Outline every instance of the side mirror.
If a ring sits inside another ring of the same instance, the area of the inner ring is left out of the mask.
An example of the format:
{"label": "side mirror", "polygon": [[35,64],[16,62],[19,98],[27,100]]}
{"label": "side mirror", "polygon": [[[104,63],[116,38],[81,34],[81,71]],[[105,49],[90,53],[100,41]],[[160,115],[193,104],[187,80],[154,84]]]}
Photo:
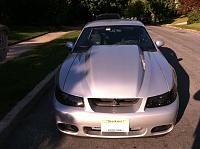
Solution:
{"label": "side mirror", "polygon": [[74,43],[69,41],[67,43],[66,41],[66,46],[69,50],[71,53],[74,46]]}
{"label": "side mirror", "polygon": [[165,44],[164,41],[160,40],[156,41],[155,43],[158,48],[161,47]]}

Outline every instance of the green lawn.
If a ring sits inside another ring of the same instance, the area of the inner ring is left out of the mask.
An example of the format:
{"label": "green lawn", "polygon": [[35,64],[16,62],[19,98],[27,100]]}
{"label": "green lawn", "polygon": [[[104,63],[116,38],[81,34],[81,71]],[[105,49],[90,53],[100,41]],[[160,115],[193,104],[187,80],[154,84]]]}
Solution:
{"label": "green lawn", "polygon": [[8,41],[9,45],[12,44],[28,39],[44,34],[48,32],[48,28],[40,27],[29,27],[31,26],[27,27],[27,26],[25,27],[9,27]]}
{"label": "green lawn", "polygon": [[190,29],[191,29],[195,30],[200,31],[200,23],[188,24],[180,24],[178,23],[183,23],[188,21],[188,17],[182,17],[178,18],[174,19],[174,20],[170,25],[181,28]]}
{"label": "green lawn", "polygon": [[200,23],[196,23],[192,24],[184,25],[179,25],[176,27],[186,28],[187,29],[191,29],[195,30],[200,31]]}
{"label": "green lawn", "polygon": [[12,60],[0,65],[0,89],[1,93],[0,98],[0,118],[7,112],[21,99],[31,90],[33,89],[36,84],[40,81],[50,72],[56,68],[59,64],[63,62],[67,55],[68,54],[66,49],[65,44],[67,40],[75,40],[79,34],[81,32],[77,31],[75,31],[65,35],[62,37],[48,43],[38,46],[31,51],[27,52]]}
{"label": "green lawn", "polygon": [[186,21],[188,21],[188,17],[182,17],[174,19],[172,23],[170,24],[174,24],[174,25],[178,23],[188,22]]}

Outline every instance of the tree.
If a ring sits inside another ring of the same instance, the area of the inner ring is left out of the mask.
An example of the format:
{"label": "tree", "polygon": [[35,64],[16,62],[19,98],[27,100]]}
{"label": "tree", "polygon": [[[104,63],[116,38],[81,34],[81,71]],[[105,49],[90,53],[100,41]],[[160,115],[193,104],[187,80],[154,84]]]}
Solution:
{"label": "tree", "polygon": [[122,10],[127,6],[128,0],[19,0],[15,1],[11,0],[0,0],[0,19],[1,23],[18,25],[20,24],[25,25],[64,25],[77,24],[84,23],[88,21],[92,18],[92,15],[96,15],[101,13],[110,12],[114,12],[121,13]]}
{"label": "tree", "polygon": [[178,7],[178,11],[182,13],[186,13],[192,10],[200,10],[200,1],[198,0],[179,0],[180,5],[181,4],[179,8]]}
{"label": "tree", "polygon": [[176,9],[175,0],[147,0],[148,2],[150,11],[154,17],[154,22],[155,22],[159,21],[157,22],[165,21],[175,15],[176,11]]}
{"label": "tree", "polygon": [[87,7],[90,13],[90,14],[95,15],[97,15],[101,13],[107,13],[112,12],[113,14],[113,12],[117,13],[121,13],[122,10],[127,6],[128,2],[128,0],[82,0],[82,2],[83,6]]}
{"label": "tree", "polygon": [[127,17],[131,18],[132,17],[140,18],[144,16],[145,14],[145,6],[144,2],[143,2],[139,0],[133,2],[131,2],[124,11],[124,15]]}

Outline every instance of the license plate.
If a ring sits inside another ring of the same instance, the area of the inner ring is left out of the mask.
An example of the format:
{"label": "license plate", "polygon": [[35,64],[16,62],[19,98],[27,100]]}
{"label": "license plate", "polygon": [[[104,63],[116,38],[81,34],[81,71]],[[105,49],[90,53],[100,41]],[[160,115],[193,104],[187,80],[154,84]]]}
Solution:
{"label": "license plate", "polygon": [[114,119],[112,120],[102,120],[101,123],[101,132],[129,132],[129,120],[127,119]]}

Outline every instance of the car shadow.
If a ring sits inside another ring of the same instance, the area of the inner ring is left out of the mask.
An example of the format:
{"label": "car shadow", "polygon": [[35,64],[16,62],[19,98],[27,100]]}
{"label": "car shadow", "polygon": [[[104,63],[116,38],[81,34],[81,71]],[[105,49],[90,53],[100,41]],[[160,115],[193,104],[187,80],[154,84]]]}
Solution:
{"label": "car shadow", "polygon": [[196,100],[200,101],[200,90],[194,94],[193,98]]}
{"label": "car shadow", "polygon": [[200,118],[199,121],[195,131],[194,136],[195,139],[192,146],[192,149],[199,149],[200,147]]}
{"label": "car shadow", "polygon": [[179,105],[179,109],[177,117],[177,124],[180,121],[183,115],[189,101],[190,95],[189,89],[190,85],[190,81],[189,76],[185,70],[184,69],[179,62],[180,61],[184,59],[180,58],[177,58],[176,53],[171,49],[167,47],[161,47],[160,50],[163,55],[164,55],[167,60],[175,70],[176,74],[177,74],[178,90],[179,98],[180,100]]}
{"label": "car shadow", "polygon": [[[199,121],[195,131],[194,136],[195,139],[193,144],[192,149],[199,149],[200,147],[200,119],[199,117]],[[196,92],[193,97],[195,100],[200,101],[200,90]]]}

